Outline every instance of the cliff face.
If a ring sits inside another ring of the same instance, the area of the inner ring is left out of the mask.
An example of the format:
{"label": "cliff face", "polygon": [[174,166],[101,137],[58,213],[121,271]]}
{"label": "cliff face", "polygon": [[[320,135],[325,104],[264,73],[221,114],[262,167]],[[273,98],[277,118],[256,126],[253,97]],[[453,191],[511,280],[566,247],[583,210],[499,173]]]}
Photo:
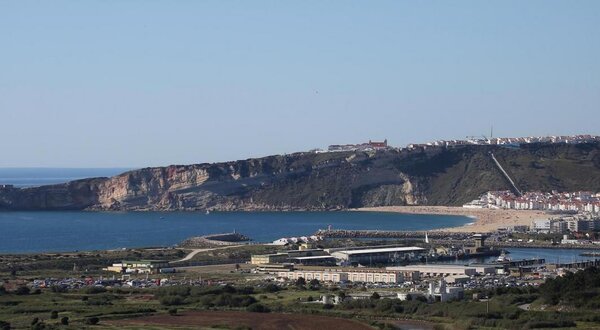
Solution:
{"label": "cliff face", "polygon": [[190,210],[207,209],[230,210],[324,210],[368,206],[408,205],[458,205],[471,200],[490,190],[510,189],[509,185],[495,166],[488,153],[492,152],[522,190],[558,190],[562,191],[585,190],[600,191],[600,144],[563,145],[555,144],[536,144],[513,149],[491,146],[470,146],[451,149],[434,149],[406,152],[390,151],[346,153],[302,153],[223,163],[148,168],[127,172],[111,178],[95,178],[75,181],[64,184],[20,189],[0,189],[0,209],[19,210],[58,210],[62,209],[121,210]]}

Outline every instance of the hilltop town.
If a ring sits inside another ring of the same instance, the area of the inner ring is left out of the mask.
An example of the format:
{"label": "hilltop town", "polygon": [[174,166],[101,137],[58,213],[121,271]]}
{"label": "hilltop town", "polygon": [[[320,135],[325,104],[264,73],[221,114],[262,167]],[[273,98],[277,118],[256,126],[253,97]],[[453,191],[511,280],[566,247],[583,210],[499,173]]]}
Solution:
{"label": "hilltop town", "polygon": [[585,134],[580,135],[554,136],[505,137],[468,136],[464,139],[439,140],[423,143],[411,143],[404,147],[395,147],[388,145],[388,139],[380,142],[370,140],[366,143],[352,144],[339,144],[329,145],[326,150],[320,149],[314,149],[310,151],[317,153],[330,152],[373,151],[391,149],[400,151],[405,150],[426,149],[436,147],[452,147],[472,145],[496,145],[510,147],[518,147],[519,145],[539,143],[557,144],[561,143],[568,144],[591,143],[600,142],[600,136]]}

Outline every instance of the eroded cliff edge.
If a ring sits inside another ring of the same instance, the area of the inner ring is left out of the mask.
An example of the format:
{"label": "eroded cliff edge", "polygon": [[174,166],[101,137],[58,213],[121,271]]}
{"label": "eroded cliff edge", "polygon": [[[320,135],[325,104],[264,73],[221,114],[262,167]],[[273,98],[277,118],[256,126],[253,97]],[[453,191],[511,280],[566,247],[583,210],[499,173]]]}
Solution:
{"label": "eroded cliff edge", "polygon": [[492,152],[523,190],[566,191],[583,190],[600,191],[600,144],[534,144],[513,148],[493,146],[469,146],[407,151],[388,150],[375,152],[316,153],[300,153],[212,164],[180,165],[134,170],[109,178],[92,178],[56,185],[18,189],[14,188],[0,189],[0,209],[7,210],[229,210],[327,210],[369,206],[410,205],[458,205],[471,200],[490,190],[510,189],[509,185],[497,169],[488,153]]}

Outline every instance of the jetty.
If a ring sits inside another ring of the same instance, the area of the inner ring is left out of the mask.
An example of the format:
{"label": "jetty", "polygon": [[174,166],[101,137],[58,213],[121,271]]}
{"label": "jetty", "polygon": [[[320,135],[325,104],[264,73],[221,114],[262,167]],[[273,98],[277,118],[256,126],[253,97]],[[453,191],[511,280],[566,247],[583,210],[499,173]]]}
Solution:
{"label": "jetty", "polygon": [[179,244],[179,247],[188,247],[211,246],[217,246],[238,245],[243,242],[247,242],[251,240],[250,238],[242,234],[238,233],[234,231],[235,232],[225,233],[212,234],[196,237],[192,237],[185,240]]}

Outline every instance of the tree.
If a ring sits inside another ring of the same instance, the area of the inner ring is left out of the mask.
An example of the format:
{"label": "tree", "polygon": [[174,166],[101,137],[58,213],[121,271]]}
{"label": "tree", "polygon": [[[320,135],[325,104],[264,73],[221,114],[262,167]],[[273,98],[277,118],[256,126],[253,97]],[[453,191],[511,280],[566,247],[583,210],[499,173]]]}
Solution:
{"label": "tree", "polygon": [[266,285],[264,289],[265,292],[274,293],[272,292],[277,292],[281,289],[276,284],[270,283]]}
{"label": "tree", "polygon": [[39,323],[40,319],[38,317],[34,317],[31,322],[30,324],[33,326],[34,325],[38,323]]}
{"label": "tree", "polygon": [[374,292],[371,297],[371,299],[376,300],[380,299],[380,295],[376,292]]}
{"label": "tree", "polygon": [[11,328],[11,324],[8,322],[4,321],[0,321],[0,330],[10,330]]}
{"label": "tree", "polygon": [[69,318],[65,316],[66,317],[62,317],[60,321],[61,324],[64,325],[69,325]]}
{"label": "tree", "polygon": [[309,284],[310,288],[314,290],[319,288],[320,287],[320,283],[319,280],[315,279],[311,279],[313,280],[310,280]]}
{"label": "tree", "polygon": [[303,277],[299,277],[296,281],[296,286],[302,286],[306,285],[306,281]]}
{"label": "tree", "polygon": [[56,311],[51,311],[50,318],[51,319],[58,319],[58,312]]}
{"label": "tree", "polygon": [[266,313],[270,312],[270,309],[267,307],[259,303],[254,303],[246,308],[247,311],[249,312]]}
{"label": "tree", "polygon": [[20,295],[28,295],[30,293],[30,289],[28,287],[24,286],[20,286],[15,290],[15,294]]}
{"label": "tree", "polygon": [[85,324],[90,325],[95,325],[99,323],[99,318],[97,317],[89,317],[91,318],[86,318],[85,320]]}
{"label": "tree", "polygon": [[172,308],[168,310],[169,315],[172,315],[173,316],[177,315],[178,310],[176,308]]}

